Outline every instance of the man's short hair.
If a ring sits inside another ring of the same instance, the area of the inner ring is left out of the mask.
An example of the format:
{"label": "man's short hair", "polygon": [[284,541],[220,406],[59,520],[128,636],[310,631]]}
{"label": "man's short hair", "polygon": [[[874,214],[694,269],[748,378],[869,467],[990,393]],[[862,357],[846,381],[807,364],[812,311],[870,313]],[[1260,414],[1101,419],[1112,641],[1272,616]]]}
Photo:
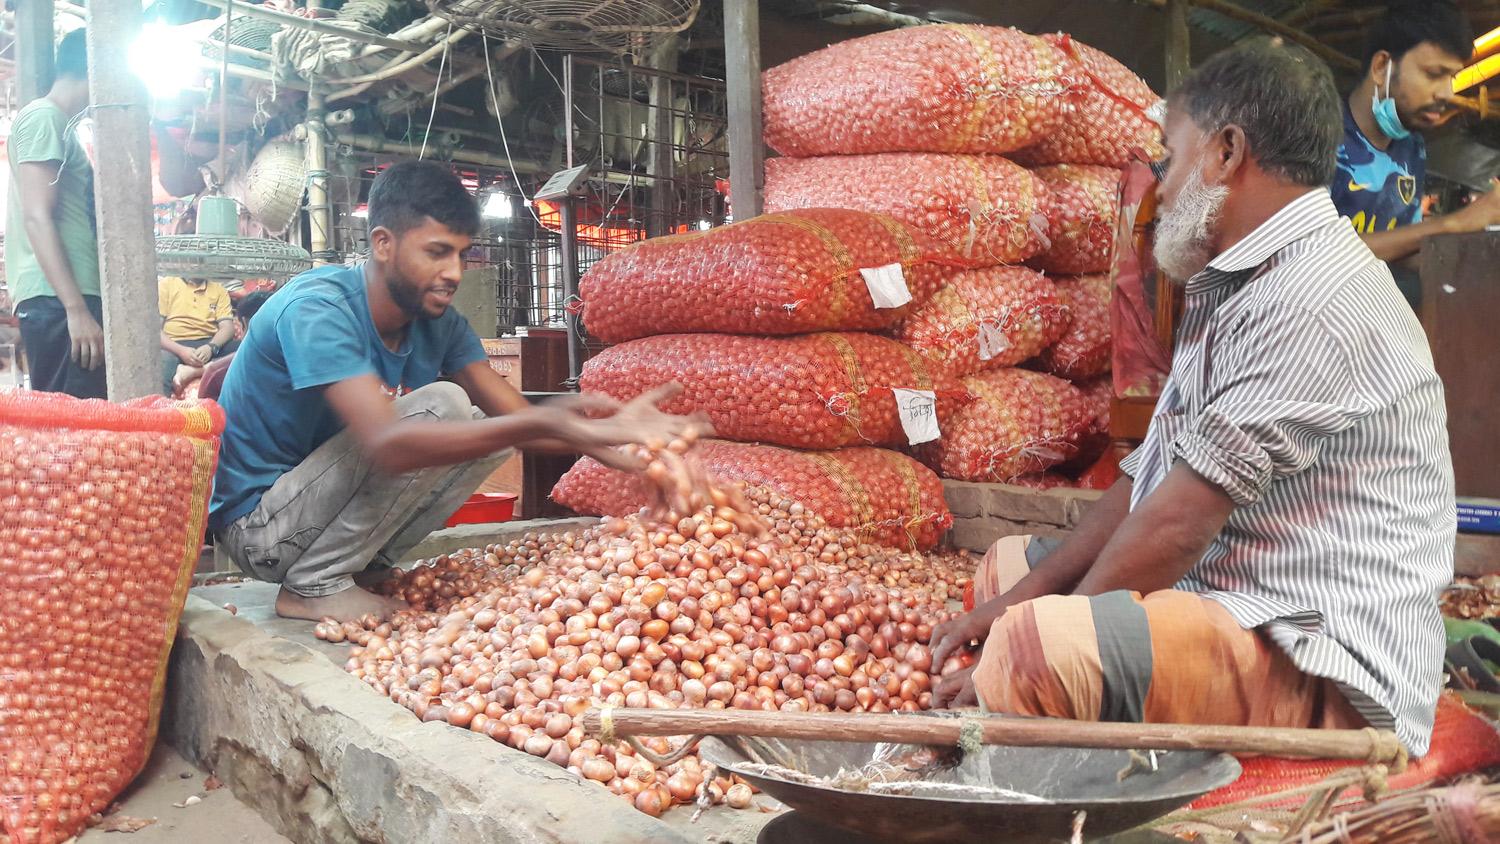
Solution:
{"label": "man's short hair", "polygon": [[250,293],[239,300],[234,306],[234,313],[237,318],[247,323],[269,298],[272,294],[268,291],[259,290]]}
{"label": "man's short hair", "polygon": [[399,235],[419,225],[429,217],[456,233],[472,236],[479,231],[480,215],[477,202],[450,168],[437,162],[407,160],[391,165],[378,175],[371,186],[368,203],[368,224],[371,231],[378,227],[384,227]]}
{"label": "man's short hair", "polygon": [[1364,56],[1364,68],[1367,72],[1376,54],[1380,52],[1388,52],[1394,61],[1399,61],[1407,52],[1423,43],[1432,43],[1455,57],[1467,62],[1474,51],[1474,36],[1471,26],[1461,10],[1450,0],[1393,0],[1370,32]]}
{"label": "man's short hair", "polygon": [[86,27],[80,27],[67,33],[58,44],[55,59],[55,73],[58,78],[66,77],[84,80],[88,79],[88,61]]}
{"label": "man's short hair", "polygon": [[1251,156],[1265,172],[1302,186],[1327,186],[1333,178],[1343,125],[1340,101],[1331,72],[1325,64],[1304,48],[1274,39],[1257,39],[1216,54],[1195,70],[1171,96],[1171,107],[1184,109],[1195,125],[1209,135],[1235,124],[1245,132]]}

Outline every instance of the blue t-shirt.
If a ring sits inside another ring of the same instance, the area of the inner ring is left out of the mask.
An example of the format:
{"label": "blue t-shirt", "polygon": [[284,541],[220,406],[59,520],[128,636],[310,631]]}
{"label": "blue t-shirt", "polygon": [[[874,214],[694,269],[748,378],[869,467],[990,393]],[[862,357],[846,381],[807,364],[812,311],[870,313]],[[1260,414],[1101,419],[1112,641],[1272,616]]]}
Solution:
{"label": "blue t-shirt", "polygon": [[303,273],[269,298],[256,315],[228,371],[218,400],[227,416],[211,508],[210,528],[218,532],[254,510],[267,489],[345,426],[324,396],[323,387],[358,375],[376,374],[392,397],[402,395],[487,358],[481,343],[464,318],[451,308],[440,318],[414,320],[399,351],[391,352],[380,339],[369,310],[363,265],[322,267]]}
{"label": "blue t-shirt", "polygon": [[1404,139],[1392,141],[1386,150],[1381,150],[1372,145],[1357,125],[1346,101],[1344,105],[1344,138],[1337,154],[1337,169],[1330,189],[1334,203],[1341,215],[1349,218],[1359,233],[1370,233],[1389,230],[1421,221],[1426,159],[1425,145],[1421,136],[1414,133]]}

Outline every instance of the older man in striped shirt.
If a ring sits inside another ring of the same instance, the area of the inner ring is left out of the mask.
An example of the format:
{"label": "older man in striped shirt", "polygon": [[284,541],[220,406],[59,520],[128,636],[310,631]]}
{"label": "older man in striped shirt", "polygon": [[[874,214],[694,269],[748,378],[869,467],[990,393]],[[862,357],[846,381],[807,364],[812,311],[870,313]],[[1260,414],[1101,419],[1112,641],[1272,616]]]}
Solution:
{"label": "older man in striped shirt", "polygon": [[978,640],[984,648],[973,671],[942,678],[939,702],[978,700],[994,711],[1103,720],[1393,729],[1412,754],[1426,753],[1441,681],[1443,635],[1436,598],[1450,578],[1456,523],[1443,394],[1425,338],[1388,272],[1337,213],[1327,192],[1341,126],[1338,96],[1327,68],[1301,48],[1260,41],[1217,55],[1195,72],[1169,102],[1156,254],[1164,272],[1185,282],[1186,305],[1170,376],[1143,444],[1122,466],[1125,476],[1099,501],[1076,532],[1056,549],[1022,537],[1003,541],[986,558],[992,599],[935,632],[935,661]]}

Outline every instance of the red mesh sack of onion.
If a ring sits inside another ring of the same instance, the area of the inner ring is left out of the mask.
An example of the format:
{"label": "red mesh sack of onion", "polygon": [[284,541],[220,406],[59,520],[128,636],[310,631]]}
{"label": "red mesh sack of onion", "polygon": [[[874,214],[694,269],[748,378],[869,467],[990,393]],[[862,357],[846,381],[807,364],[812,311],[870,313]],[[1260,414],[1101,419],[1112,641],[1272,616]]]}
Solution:
{"label": "red mesh sack of onion", "polygon": [[896,329],[895,337],[923,354],[936,369],[954,376],[965,376],[982,370],[1013,366],[1031,358],[1058,340],[1066,330],[1072,316],[1056,293],[1053,281],[1039,273],[1019,267],[999,267],[959,272],[950,283],[917,309]]}
{"label": "red mesh sack of onion", "polygon": [[1057,294],[1071,312],[1072,319],[1067,330],[1057,342],[1038,356],[1038,362],[1045,371],[1073,381],[1081,381],[1109,371],[1112,363],[1112,341],[1111,306],[1113,285],[1108,275],[1087,275],[1055,278]]}
{"label": "red mesh sack of onion", "polygon": [[1046,374],[1017,369],[1007,369],[970,376],[962,381],[976,399],[961,409],[945,429],[941,440],[919,447],[919,455],[943,477],[967,481],[1005,483],[1022,476],[1044,471],[1073,457],[1094,419],[1082,392],[1066,381]]}
{"label": "red mesh sack of onion", "polygon": [[590,334],[610,344],[657,334],[691,332],[794,334],[830,330],[884,329],[903,317],[911,305],[888,306],[898,298],[883,298],[878,304],[866,275],[895,266],[911,302],[921,303],[941,286],[951,271],[933,262],[935,245],[891,217],[844,209],[806,209],[762,216],[712,230],[647,240],[603,258],[580,281],[584,322]]}
{"label": "red mesh sack of onion", "polygon": [[[771,489],[826,519],[828,524],[856,531],[866,541],[892,547],[925,550],[935,546],[952,521],[938,476],[914,459],[889,449],[853,447],[827,451],[801,451],[778,447],[711,440],[703,442],[692,455],[709,476],[725,482]],[[580,513],[604,516],[623,516],[640,511],[651,500],[642,477],[608,468],[590,458],[583,458],[564,474],[551,493],[554,501]]]}
{"label": "red mesh sack of onion", "polygon": [[1034,146],[1015,154],[1016,160],[1029,166],[1063,163],[1092,164],[1123,168],[1130,163],[1133,150],[1139,149],[1152,159],[1163,153],[1161,128],[1155,117],[1161,101],[1144,81],[1115,59],[1064,34],[1041,36],[1071,57],[1086,78],[1084,93],[1080,97],[1059,99],[1058,103],[1072,110],[1060,127]]}
{"label": "red mesh sack of onion", "polygon": [[1034,169],[1033,173],[1046,183],[1052,194],[1048,236],[1050,246],[1028,262],[1032,266],[1049,272],[1065,274],[1103,273],[1110,269],[1120,208],[1121,170],[1091,165],[1056,165]]}
{"label": "red mesh sack of onion", "polygon": [[721,438],[749,442],[765,442],[804,448],[828,449],[851,445],[906,445],[893,388],[935,391],[938,426],[968,397],[956,379],[930,372],[925,360],[913,350],[893,340],[863,333],[824,333],[781,338],[707,334],[662,335],[630,341],[608,348],[588,361],[580,377],[580,389],[625,400],[671,380],[683,384],[684,392],[660,405],[669,413],[705,412]]}
{"label": "red mesh sack of onion", "polygon": [[939,259],[974,267],[1021,263],[1045,249],[1052,198],[1044,182],[1025,169],[1000,156],[954,155],[931,153],[890,153],[886,154],[791,159],[777,157],[766,162],[765,205],[770,212],[813,207],[839,207],[888,214],[936,241]]}
{"label": "red mesh sack of onion", "polygon": [[161,397],[121,405],[44,393],[0,394],[0,568],[0,743],[0,840],[40,844],[64,841],[82,830],[143,769],[157,733],[167,657],[202,543],[210,489],[224,417],[215,404],[175,404]]}
{"label": "red mesh sack of onion", "polygon": [[1030,146],[1058,129],[1088,85],[1081,67],[1050,42],[1014,29],[988,26],[950,25],[907,28],[844,41],[768,70],[763,81],[764,136],[768,145],[786,157],[899,151],[1002,153]]}

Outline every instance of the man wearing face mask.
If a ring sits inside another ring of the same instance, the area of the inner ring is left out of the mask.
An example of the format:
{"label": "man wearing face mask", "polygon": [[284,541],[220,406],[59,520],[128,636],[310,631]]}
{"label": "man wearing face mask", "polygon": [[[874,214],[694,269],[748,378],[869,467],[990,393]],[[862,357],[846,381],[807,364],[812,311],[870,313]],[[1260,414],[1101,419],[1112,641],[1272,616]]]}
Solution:
{"label": "man wearing face mask", "polygon": [[[1424,219],[1422,211],[1427,153],[1421,133],[1436,128],[1450,104],[1454,77],[1466,64],[1473,50],[1473,34],[1461,11],[1445,0],[1396,0],[1373,30],[1366,53],[1364,76],[1345,102],[1343,114],[1344,137],[1337,156],[1338,168],[1329,188],[1336,207],[1352,224],[1375,255],[1386,262],[1400,262],[1418,253],[1425,238],[1436,234],[1476,232],[1500,223],[1500,191],[1491,190],[1462,210],[1443,217]],[[1415,280],[1409,272],[1397,275],[1409,300],[1415,298]]]}
{"label": "man wearing face mask", "polygon": [[992,547],[975,579],[980,606],[934,631],[934,664],[977,641],[983,645],[975,667],[941,677],[935,703],[980,701],[991,711],[1092,720],[1300,727],[1393,729],[1413,756],[1427,751],[1441,681],[1443,636],[1436,599],[1451,578],[1456,525],[1443,393],[1422,330],[1380,263],[1336,211],[1328,193],[1338,138],[1338,97],[1328,68],[1301,47],[1258,41],[1215,55],[1169,98],[1155,253],[1162,271],[1184,284],[1185,308],[1170,375],[1142,446],[1121,464],[1122,476],[1059,547],[1016,537]]}

